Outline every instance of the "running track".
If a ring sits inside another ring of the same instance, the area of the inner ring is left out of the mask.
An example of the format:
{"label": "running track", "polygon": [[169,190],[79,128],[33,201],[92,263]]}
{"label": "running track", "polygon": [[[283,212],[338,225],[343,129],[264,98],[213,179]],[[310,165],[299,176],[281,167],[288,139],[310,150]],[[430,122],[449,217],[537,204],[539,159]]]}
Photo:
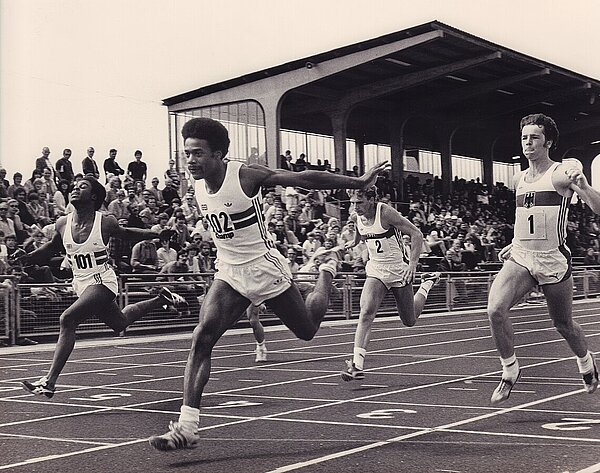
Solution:
{"label": "running track", "polygon": [[[338,374],[351,350],[356,321],[326,322],[312,342],[301,342],[280,326],[267,328],[268,363],[254,364],[254,341],[249,329],[229,331],[213,352],[212,378],[206,389],[201,416],[201,444],[197,449],[166,453],[153,450],[145,440],[151,435],[165,432],[169,421],[177,419],[190,334],[80,341],[60,380],[57,393],[51,401],[27,395],[17,381],[44,375],[51,359],[53,344],[0,349],[0,469],[15,472],[244,472],[472,472],[583,473],[600,472],[600,392],[590,396],[583,391],[573,356],[545,316],[545,306],[527,306],[513,311],[517,351],[524,372],[509,401],[500,408],[489,407],[489,397],[499,379],[499,365],[484,312],[424,315],[415,327],[403,328],[397,318],[377,318],[367,359],[366,379],[360,383],[343,383]],[[600,353],[600,325],[599,302],[576,303],[573,313],[588,335],[592,350]]]}

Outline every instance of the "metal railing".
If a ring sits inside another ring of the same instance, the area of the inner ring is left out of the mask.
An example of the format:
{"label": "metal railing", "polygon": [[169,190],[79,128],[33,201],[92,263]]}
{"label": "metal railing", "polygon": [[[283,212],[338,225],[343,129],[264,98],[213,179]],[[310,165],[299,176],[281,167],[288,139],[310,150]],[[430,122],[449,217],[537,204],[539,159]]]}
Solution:
{"label": "metal railing", "polygon": [[[0,339],[13,345],[19,337],[57,339],[61,313],[77,299],[69,284],[17,284],[0,286]],[[200,307],[213,279],[213,274],[188,273],[169,275],[138,275],[121,275],[119,279],[120,290],[117,302],[121,306],[153,297],[165,285],[186,298],[189,304],[189,310],[184,312],[161,308],[152,311],[128,328],[128,333],[177,331],[191,329],[197,324]],[[477,272],[473,273],[444,273],[439,283],[431,289],[423,312],[435,312],[485,308],[490,287],[497,272]],[[360,309],[360,297],[365,281],[365,274],[341,273],[333,280],[337,290],[332,293],[326,320],[358,318]],[[576,268],[573,273],[575,299],[600,296],[600,269],[596,268]],[[97,314],[92,314],[90,318],[78,327],[78,336],[114,335],[113,331],[100,321]],[[378,311],[379,315],[395,315],[397,311],[396,302],[390,291],[384,299]],[[315,274],[298,273],[293,276],[301,288],[315,281]],[[279,319],[268,309],[260,318],[266,325],[279,324]],[[234,326],[245,327],[249,324],[244,316]],[[181,280],[188,277],[194,280]],[[415,283],[414,290],[419,286]]]}

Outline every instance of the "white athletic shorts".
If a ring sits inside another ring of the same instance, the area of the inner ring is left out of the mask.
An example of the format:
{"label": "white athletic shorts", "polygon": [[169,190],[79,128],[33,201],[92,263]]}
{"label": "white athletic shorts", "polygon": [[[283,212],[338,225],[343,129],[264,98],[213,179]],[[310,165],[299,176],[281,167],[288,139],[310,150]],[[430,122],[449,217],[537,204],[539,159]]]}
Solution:
{"label": "white athletic shorts", "polygon": [[287,261],[277,249],[272,249],[264,255],[245,264],[235,265],[217,262],[216,267],[217,271],[214,276],[214,280],[221,280],[227,283],[236,291],[251,301],[255,305],[260,305],[266,300],[271,299],[285,292],[292,285],[292,275]]}
{"label": "white athletic shorts", "polygon": [[403,287],[407,285],[402,281],[403,273],[409,265],[405,263],[400,264],[396,263],[387,265],[379,264],[374,264],[370,259],[366,266],[366,276],[377,279],[383,283],[388,290],[393,287]]}
{"label": "white athletic shorts", "polygon": [[531,251],[518,246],[512,245],[510,260],[525,268],[538,283],[540,285],[555,284],[563,281],[569,278],[572,272],[571,257],[570,251],[563,245],[556,249],[548,251]]}
{"label": "white athletic shorts", "polygon": [[110,266],[106,265],[106,270],[83,277],[74,277],[72,284],[74,290],[78,297],[82,295],[88,286],[102,284],[117,296],[119,292],[117,277],[114,271]]}

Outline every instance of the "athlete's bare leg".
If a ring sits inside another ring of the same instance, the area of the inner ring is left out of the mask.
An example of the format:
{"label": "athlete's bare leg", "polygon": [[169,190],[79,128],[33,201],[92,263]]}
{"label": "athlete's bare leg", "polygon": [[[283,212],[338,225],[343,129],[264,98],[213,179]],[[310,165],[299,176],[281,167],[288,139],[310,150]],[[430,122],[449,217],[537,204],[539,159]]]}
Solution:
{"label": "athlete's bare leg", "polygon": [[509,318],[509,310],[527,293],[537,284],[525,268],[510,260],[504,263],[502,268],[494,280],[490,289],[488,301],[488,315],[492,337],[501,358],[510,358],[514,353],[514,334],[511,322]]}
{"label": "athlete's bare leg", "polygon": [[367,277],[361,293],[360,302],[360,313],[354,340],[354,347],[365,349],[365,351],[370,340],[372,324],[375,318],[380,305],[388,291],[387,287],[378,279],[371,277]]}
{"label": "athlete's bare leg", "polygon": [[572,276],[565,281],[555,284],[541,286],[547,301],[548,311],[553,323],[557,330],[567,342],[574,354],[581,358],[587,355],[588,349],[587,341],[584,333],[579,324],[573,321],[572,314],[573,288]]}
{"label": "athlete's bare leg", "polygon": [[193,332],[192,343],[185,369],[183,405],[199,409],[203,391],[210,375],[212,349],[227,329],[231,327],[244,313],[250,303],[248,299],[242,296],[223,280],[215,279],[200,309],[200,321]]}
{"label": "athlete's bare leg", "polygon": [[247,308],[246,313],[250,325],[253,331],[254,337],[257,343],[263,343],[265,339],[264,328],[260,320],[260,308],[252,304]]}

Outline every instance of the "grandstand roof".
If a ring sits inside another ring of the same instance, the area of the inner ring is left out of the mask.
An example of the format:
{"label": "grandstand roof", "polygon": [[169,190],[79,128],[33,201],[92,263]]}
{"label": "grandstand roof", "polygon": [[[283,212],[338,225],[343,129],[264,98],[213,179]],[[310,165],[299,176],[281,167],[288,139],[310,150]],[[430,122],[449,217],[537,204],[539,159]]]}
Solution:
{"label": "grandstand roof", "polygon": [[[548,114],[557,121],[561,135],[559,152],[585,158],[600,153],[600,81],[487,41],[437,21],[428,23],[203,87],[166,99],[162,102],[172,110],[184,110],[202,97],[205,104],[210,97],[223,97],[222,92],[260,81],[286,82],[286,75],[297,74],[300,69],[311,78],[300,85],[293,82],[280,103],[280,127],[324,134],[332,134],[330,114],[341,109],[348,110],[347,136],[368,143],[389,143],[390,129],[402,127],[404,132],[404,146],[438,150],[448,135],[452,135],[452,153],[468,156],[489,155],[490,142],[494,148],[494,161],[509,161],[521,152],[517,137],[520,118],[526,114],[539,112]],[[248,99],[247,86],[241,100]]]}

